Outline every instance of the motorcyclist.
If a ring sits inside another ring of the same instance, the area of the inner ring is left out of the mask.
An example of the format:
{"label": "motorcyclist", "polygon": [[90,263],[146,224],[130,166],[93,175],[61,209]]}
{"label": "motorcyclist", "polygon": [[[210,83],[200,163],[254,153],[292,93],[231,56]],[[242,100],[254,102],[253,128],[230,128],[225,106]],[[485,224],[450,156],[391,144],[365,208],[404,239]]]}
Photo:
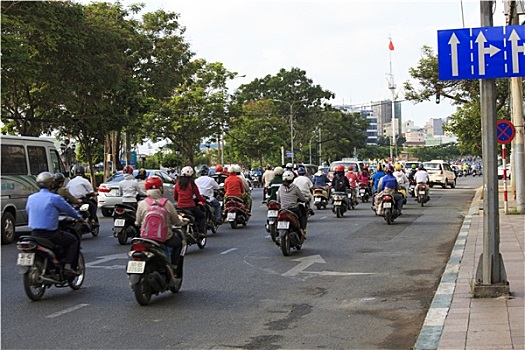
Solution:
{"label": "motorcyclist", "polygon": [[358,178],[358,174],[357,176],[358,169],[356,165],[355,170],[352,166],[348,166],[348,170],[345,175],[349,181],[351,193],[352,193],[352,197],[354,204],[354,205],[358,205],[357,196]]}
{"label": "motorcyclist", "polygon": [[271,180],[268,191],[269,195],[269,200],[276,200],[277,198],[277,192],[279,188],[283,182],[283,180],[282,176],[285,170],[281,167],[279,166],[274,168],[274,178]]}
{"label": "motorcyclist", "polygon": [[335,171],[334,176],[332,180],[332,187],[334,192],[344,192],[345,194],[343,197],[345,202],[347,205],[347,207],[349,207],[348,198],[346,195],[346,190],[350,188],[350,184],[348,179],[345,175],[345,170],[343,165],[339,165],[334,169]]}
{"label": "motorcyclist", "polygon": [[[421,184],[425,185],[425,189],[427,194],[427,200],[430,200],[429,189],[427,184],[429,180],[429,176],[426,170],[423,165],[424,164],[420,164],[419,168],[415,175],[415,180],[418,185]],[[416,186],[415,190],[416,200],[419,192],[419,186]]]}
{"label": "motorcyclist", "polygon": [[78,257],[78,253],[80,246],[80,240],[74,235],[70,233],[58,230],[58,222],[59,214],[63,213],[76,219],[80,222],[84,222],[78,212],[70,205],[61,196],[51,192],[54,185],[54,175],[49,172],[42,172],[37,176],[36,181],[40,191],[29,196],[25,208],[28,215],[28,225],[32,230],[32,236],[50,239],[53,243],[63,247],[65,254],[65,259],[64,274],[69,277],[79,275],[75,271]]}
{"label": "motorcyclist", "polygon": [[411,166],[411,170],[408,175],[408,178],[410,182],[415,181],[414,177],[417,171],[417,168],[416,164],[412,164]]}
{"label": "motorcyclist", "polygon": [[298,167],[298,176],[293,180],[293,184],[295,184],[301,191],[306,199],[306,204],[310,215],[314,215],[314,212],[310,205],[312,198],[312,192],[313,184],[308,176],[305,167]]}
{"label": "motorcyclist", "polygon": [[398,162],[394,165],[395,171],[394,170],[393,175],[397,180],[400,187],[399,190],[404,189],[405,197],[408,192],[409,183],[409,181],[403,170],[403,169],[402,165]]}
{"label": "motorcyclist", "polygon": [[194,175],[194,169],[190,166],[184,166],[181,171],[180,176],[174,188],[174,199],[177,203],[176,208],[190,212],[196,220],[197,237],[200,239],[206,237],[206,217],[200,207],[196,205],[196,201],[204,203],[207,200],[200,194],[198,186],[195,184]]}
{"label": "motorcyclist", "polygon": [[386,175],[382,179],[378,189],[379,192],[376,196],[376,205],[378,205],[381,199],[383,194],[389,194],[394,196],[395,203],[396,209],[398,212],[398,216],[402,216],[403,200],[403,195],[398,192],[399,186],[398,182],[396,178],[393,174],[394,168],[390,163],[386,168]]}
{"label": "motorcyclist", "polygon": [[144,168],[140,168],[138,173],[136,177],[135,178],[137,181],[138,185],[140,189],[143,193],[146,193],[145,183],[147,176],[146,171]]}
{"label": "motorcyclist", "polygon": [[288,171],[292,172],[292,173],[294,176],[294,178],[297,177],[297,174],[292,163],[287,163],[285,166],[285,167],[284,171]]}
{"label": "motorcyclist", "polygon": [[298,204],[301,202],[305,202],[307,201],[299,187],[294,184],[294,176],[293,172],[289,171],[285,171],[282,176],[283,182],[278,191],[277,192],[277,201],[281,204],[281,208],[289,210],[296,214],[298,216],[300,225],[301,232],[304,238],[306,238],[307,215],[305,206]]}
{"label": "motorcyclist", "polygon": [[211,176],[219,185],[223,184],[226,179],[229,176],[225,174],[224,175],[224,170],[222,164],[221,166],[220,164],[215,167],[215,174]]}
{"label": "motorcyclist", "polygon": [[360,184],[364,184],[368,187],[368,191],[371,192],[370,183],[370,175],[367,164],[363,168],[363,170],[359,173],[358,178],[359,185]]}
{"label": "motorcyclist", "polygon": [[267,197],[269,187],[271,182],[275,176],[274,172],[270,164],[268,164],[265,171],[262,176],[262,180],[264,188],[263,191],[263,199],[262,204],[266,203],[266,195]]}
{"label": "motorcyclist", "polygon": [[321,165],[320,167],[319,165],[318,170],[314,175],[314,179],[313,183],[314,187],[319,187],[326,188],[330,181],[327,176],[324,172],[323,169],[324,169]]}
{"label": "motorcyclist", "polygon": [[119,182],[119,189],[122,196],[122,203],[137,208],[137,195],[146,196],[146,192],[142,191],[137,181],[133,176],[133,168],[130,166],[125,166],[123,170],[124,178],[123,180]]}
{"label": "motorcyclist", "polygon": [[84,166],[80,165],[75,167],[75,171],[76,177],[70,180],[66,186],[70,193],[77,198],[82,200],[82,202],[89,205],[90,219],[92,226],[98,226],[98,219],[96,214],[97,210],[97,206],[95,202],[87,197],[96,194],[91,184],[85,177],[85,171]]}
{"label": "motorcyclist", "polygon": [[378,163],[376,168],[377,170],[372,177],[373,182],[372,193],[374,194],[377,192],[378,188],[377,189],[379,181],[385,174],[383,171],[383,167],[381,163]]}
{"label": "motorcyclist", "polygon": [[[166,222],[167,232],[167,240],[163,243],[172,248],[171,255],[171,264],[176,278],[182,278],[183,270],[183,258],[180,253],[182,248],[182,240],[177,235],[173,234],[172,225],[179,226],[187,224],[189,220],[179,216],[172,202],[168,200],[164,205],[169,217],[169,222]],[[146,193],[148,197],[155,201],[159,201],[163,196],[163,182],[161,178],[157,176],[150,176],[145,182]],[[139,227],[142,226],[144,220],[150,206],[151,205],[146,200],[138,202],[135,225]]]}
{"label": "motorcyclist", "polygon": [[200,176],[195,180],[195,184],[197,185],[202,196],[205,197],[207,202],[214,208],[214,212],[215,218],[217,224],[221,223],[222,219],[221,208],[220,203],[215,197],[216,192],[219,190],[219,186],[217,182],[212,178],[208,175],[209,169],[205,164],[199,172]]}
{"label": "motorcyclist", "polygon": [[52,192],[53,192],[63,197],[68,203],[72,205],[77,204],[82,204],[82,200],[77,198],[74,196],[63,186],[66,178],[65,177],[62,173],[55,173],[54,176],[54,184]]}
{"label": "motorcyclist", "polygon": [[229,197],[238,197],[242,199],[246,209],[250,216],[251,214],[251,208],[252,204],[251,197],[249,193],[249,188],[247,189],[245,183],[241,177],[240,173],[242,169],[237,165],[233,165],[230,173],[228,177],[224,182],[225,198],[225,204]]}

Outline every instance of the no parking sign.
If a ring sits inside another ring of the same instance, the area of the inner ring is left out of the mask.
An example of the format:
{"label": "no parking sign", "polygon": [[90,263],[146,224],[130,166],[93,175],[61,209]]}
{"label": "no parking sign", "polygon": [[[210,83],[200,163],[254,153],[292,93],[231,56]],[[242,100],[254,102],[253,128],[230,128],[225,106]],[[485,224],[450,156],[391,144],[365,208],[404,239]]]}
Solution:
{"label": "no parking sign", "polygon": [[513,124],[510,121],[501,119],[497,121],[497,126],[496,130],[497,136],[497,142],[501,144],[509,144],[514,139],[515,135],[515,129]]}

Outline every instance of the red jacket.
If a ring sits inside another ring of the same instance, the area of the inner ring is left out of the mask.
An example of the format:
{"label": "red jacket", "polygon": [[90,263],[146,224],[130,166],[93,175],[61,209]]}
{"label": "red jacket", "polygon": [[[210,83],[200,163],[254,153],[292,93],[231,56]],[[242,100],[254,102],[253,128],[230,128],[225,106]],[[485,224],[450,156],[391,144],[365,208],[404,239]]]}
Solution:
{"label": "red jacket", "polygon": [[186,189],[184,190],[181,189],[178,182],[177,183],[174,188],[174,199],[177,203],[177,208],[189,208],[197,206],[194,199],[194,195],[198,202],[204,202],[206,201],[204,197],[202,197],[197,186],[193,183],[190,183]]}
{"label": "red jacket", "polygon": [[231,174],[225,179],[224,184],[225,193],[226,197],[229,197],[233,196],[240,197],[244,192],[244,184],[241,178],[235,174]]}

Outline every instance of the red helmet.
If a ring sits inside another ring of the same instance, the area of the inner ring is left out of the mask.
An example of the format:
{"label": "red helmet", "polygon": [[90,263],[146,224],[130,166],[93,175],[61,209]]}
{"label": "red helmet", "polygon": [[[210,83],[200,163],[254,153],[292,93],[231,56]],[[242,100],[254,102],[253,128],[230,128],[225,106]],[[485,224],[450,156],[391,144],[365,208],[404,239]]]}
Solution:
{"label": "red helmet", "polygon": [[336,165],[335,171],[338,172],[344,171],[344,166],[342,165],[338,165],[337,167]]}
{"label": "red helmet", "polygon": [[133,174],[133,167],[129,166],[125,166],[127,167],[124,167],[122,171],[123,171],[124,174]]}
{"label": "red helmet", "polygon": [[219,164],[219,165],[216,166],[215,169],[216,172],[223,172],[223,166]]}
{"label": "red helmet", "polygon": [[162,189],[163,183],[162,179],[160,177],[156,176],[150,176],[145,182],[145,186],[146,190],[155,189]]}
{"label": "red helmet", "polygon": [[368,165],[364,165],[363,170],[368,170],[369,166],[368,168]]}

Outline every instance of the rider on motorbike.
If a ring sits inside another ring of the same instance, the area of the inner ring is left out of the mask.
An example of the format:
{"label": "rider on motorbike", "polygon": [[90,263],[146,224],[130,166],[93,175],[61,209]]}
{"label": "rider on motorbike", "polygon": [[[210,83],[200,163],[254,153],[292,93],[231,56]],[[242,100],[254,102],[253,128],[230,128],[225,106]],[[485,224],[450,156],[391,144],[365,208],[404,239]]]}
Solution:
{"label": "rider on motorbike", "polygon": [[88,198],[88,195],[97,195],[93,188],[91,184],[85,177],[85,171],[84,166],[80,165],[75,167],[75,171],[76,177],[69,181],[66,187],[72,195],[79,199],[84,203],[89,205],[90,219],[93,226],[98,226],[97,211],[97,204],[92,200]]}
{"label": "rider on motorbike", "polygon": [[314,181],[313,183],[314,187],[321,187],[326,188],[326,187],[330,182],[330,181],[327,176],[324,172],[323,169],[324,169],[321,165],[320,167],[319,165],[318,170],[314,175]]}
{"label": "rider on motorbike", "polygon": [[186,166],[182,168],[180,176],[174,188],[174,199],[177,203],[177,209],[183,209],[189,211],[195,217],[198,239],[206,237],[206,216],[202,211],[198,205],[197,207],[195,200],[204,203],[206,199],[200,195],[199,189],[194,180],[194,169],[190,166]]}
{"label": "rider on motorbike", "polygon": [[305,202],[307,201],[299,187],[294,184],[294,175],[292,171],[287,171],[282,175],[283,183],[279,188],[277,192],[277,201],[281,204],[281,208],[289,210],[296,214],[298,216],[302,234],[306,239],[306,234],[307,216],[306,209],[304,205],[299,205],[299,202]]}
{"label": "rider on motorbike", "polygon": [[400,189],[404,189],[405,191],[405,196],[408,192],[408,188],[410,183],[407,177],[402,169],[404,168],[402,166],[398,161],[395,165],[395,172],[394,170],[393,175],[397,180],[400,187]]}
{"label": "rider on motorbike", "polygon": [[136,208],[137,206],[137,195],[139,194],[146,197],[146,193],[142,191],[139,185],[137,180],[133,176],[133,169],[130,165],[123,168],[124,179],[119,183],[119,189],[122,194],[122,203],[129,205]]}
{"label": "rider on motorbike", "polygon": [[74,271],[78,257],[78,252],[80,248],[80,241],[76,236],[70,233],[58,230],[58,222],[59,214],[62,213],[75,218],[80,222],[84,222],[78,212],[59,195],[50,192],[54,185],[54,175],[49,172],[42,172],[37,176],[36,181],[40,191],[29,196],[25,207],[28,217],[28,225],[32,230],[31,236],[49,239],[55,244],[62,246],[65,252],[65,259],[64,274],[68,276],[77,276],[78,274]]}
{"label": "rider on motorbike", "polygon": [[[179,216],[172,202],[168,200],[164,205],[169,217],[169,222],[165,222],[167,229],[167,239],[164,244],[172,248],[171,257],[171,262],[173,270],[176,276],[175,278],[182,276],[183,268],[180,254],[182,247],[182,240],[177,235],[173,234],[172,226],[174,225],[179,226],[184,225],[190,221]],[[161,178],[157,176],[150,176],[145,183],[147,197],[155,201],[159,201],[163,196],[163,182]],[[140,201],[137,208],[135,225],[139,227],[142,226],[150,205],[145,199],[144,201]]]}
{"label": "rider on motorbike", "polygon": [[224,174],[224,170],[223,166],[219,164],[215,168],[215,173],[212,177],[219,185],[224,183],[224,182],[228,176],[229,175]]}
{"label": "rider on motorbike", "polygon": [[394,168],[390,163],[386,168],[387,173],[382,179],[378,189],[379,193],[375,196],[378,200],[375,204],[381,200],[383,193],[389,194],[394,196],[396,208],[398,212],[398,216],[402,216],[403,200],[403,195],[398,192],[399,186],[398,182],[396,178],[393,174]]}
{"label": "rider on motorbike", "polygon": [[[429,189],[427,184],[429,180],[429,176],[426,170],[422,164],[421,163],[418,170],[415,175],[415,180],[417,184],[421,184],[425,185],[425,187],[427,194],[427,200],[430,200]],[[419,190],[418,186],[416,186],[415,193],[416,197],[418,196]]]}
{"label": "rider on motorbike", "polygon": [[74,196],[63,186],[66,178],[65,177],[62,173],[55,173],[54,176],[54,185],[52,191],[53,192],[63,197],[68,203],[72,205],[75,204],[82,204],[82,200],[77,198]]}
{"label": "rider on motorbike", "polygon": [[240,174],[241,170],[239,165],[233,165],[230,174],[224,183],[225,195],[225,204],[227,199],[232,196],[241,198],[243,201],[247,211],[251,216],[251,210],[252,202],[251,197],[242,178],[241,178]]}
{"label": "rider on motorbike", "polygon": [[367,188],[368,186],[369,191],[371,191],[370,186],[370,174],[368,170],[368,166],[366,164],[361,172],[360,174],[359,172],[358,178],[358,182],[361,184],[366,184]]}
{"label": "rider on motorbike", "polygon": [[334,176],[332,180],[332,187],[334,192],[344,192],[345,194],[343,197],[347,205],[347,207],[351,207],[350,206],[348,202],[348,197],[346,196],[346,190],[350,188],[350,184],[348,178],[346,177],[344,172],[345,170],[343,165],[339,165],[335,168],[335,172]]}
{"label": "rider on motorbike", "polygon": [[357,196],[358,178],[358,174],[357,176],[358,169],[356,165],[355,170],[352,166],[348,166],[348,170],[346,174],[345,175],[349,181],[353,202],[354,200],[354,205],[358,205]]}
{"label": "rider on motorbike", "polygon": [[262,204],[266,203],[266,196],[268,193],[269,188],[271,182],[275,176],[274,172],[270,164],[268,164],[265,171],[262,176],[262,182],[264,187],[263,194],[263,199]]}
{"label": "rider on motorbike", "polygon": [[282,176],[285,170],[281,167],[279,166],[274,168],[274,177],[270,182],[269,188],[268,190],[269,196],[269,200],[276,200],[277,198],[277,192],[279,188],[283,182],[283,180]]}
{"label": "rider on motorbike", "polygon": [[378,163],[377,166],[377,170],[372,177],[373,182],[372,193],[375,194],[378,190],[378,186],[379,180],[386,174],[383,172],[383,168],[381,163]]}
{"label": "rider on motorbike", "polygon": [[217,182],[208,175],[209,169],[205,164],[199,172],[200,176],[195,180],[195,184],[197,185],[202,196],[207,197],[207,202],[214,208],[214,212],[216,220],[216,223],[221,223],[222,217],[220,202],[215,198],[215,193],[219,190],[219,186]]}
{"label": "rider on motorbike", "polygon": [[308,210],[310,215],[314,215],[314,212],[309,205],[312,199],[312,192],[313,184],[308,176],[306,171],[304,167],[299,167],[298,172],[298,176],[293,180],[293,184],[297,186],[301,191],[306,199],[307,207],[308,205]]}

